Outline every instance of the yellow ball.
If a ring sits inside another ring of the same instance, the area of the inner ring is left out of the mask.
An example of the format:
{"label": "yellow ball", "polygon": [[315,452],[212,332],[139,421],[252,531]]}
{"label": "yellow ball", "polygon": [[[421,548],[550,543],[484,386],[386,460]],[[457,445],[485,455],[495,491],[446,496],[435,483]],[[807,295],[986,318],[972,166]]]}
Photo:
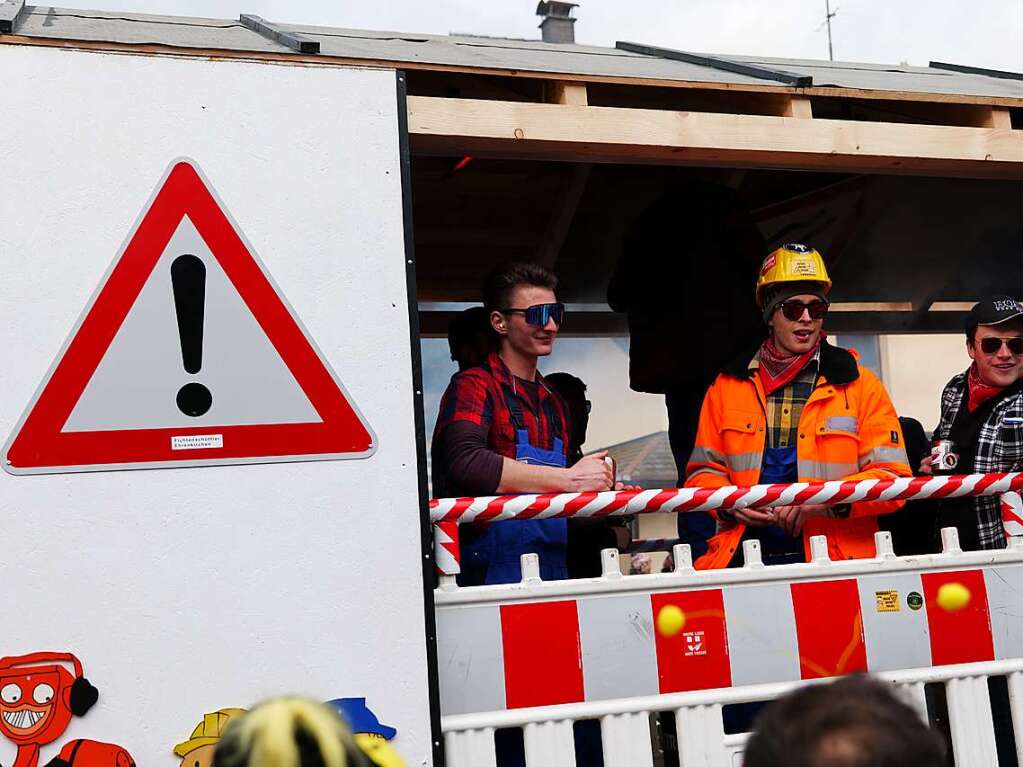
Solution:
{"label": "yellow ball", "polygon": [[685,613],[678,607],[674,605],[667,605],[661,608],[657,616],[657,629],[662,636],[668,637],[672,637],[676,635],[684,628],[686,621]]}
{"label": "yellow ball", "polygon": [[938,605],[944,610],[950,612],[957,612],[963,609],[969,604],[971,597],[971,593],[967,587],[960,583],[956,582],[949,582],[942,585],[938,590],[936,600]]}

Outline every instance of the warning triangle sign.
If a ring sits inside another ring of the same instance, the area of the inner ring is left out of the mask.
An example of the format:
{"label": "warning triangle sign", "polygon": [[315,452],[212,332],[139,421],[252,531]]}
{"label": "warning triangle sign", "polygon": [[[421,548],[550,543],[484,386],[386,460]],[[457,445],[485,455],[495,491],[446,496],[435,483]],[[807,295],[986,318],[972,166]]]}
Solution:
{"label": "warning triangle sign", "polygon": [[374,436],[331,369],[193,161],[173,162],[5,447],[5,470],[18,474],[368,457],[376,449]]}

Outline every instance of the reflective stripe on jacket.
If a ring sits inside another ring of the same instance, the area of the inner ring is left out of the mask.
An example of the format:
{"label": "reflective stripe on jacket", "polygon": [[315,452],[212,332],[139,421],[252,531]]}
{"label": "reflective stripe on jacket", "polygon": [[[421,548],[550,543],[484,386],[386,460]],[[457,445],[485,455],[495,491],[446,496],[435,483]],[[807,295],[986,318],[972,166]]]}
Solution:
{"label": "reflective stripe on jacket", "polygon": [[[821,347],[820,372],[817,383],[800,416],[797,449],[799,481],[884,479],[911,475],[896,414],[885,388],[871,371],[858,365],[854,353],[823,343]],[[748,367],[752,353],[728,366],[708,390],[701,411],[695,447],[687,467],[686,487],[749,486],[759,482],[766,436],[765,394],[758,377]],[[869,558],[875,554],[873,535],[878,529],[875,516],[896,511],[904,502],[855,502],[848,518],[810,517],[803,528],[804,543],[809,561],[809,536],[827,535],[831,559]],[[746,525],[719,518],[718,532],[710,541],[708,552],[695,563],[698,569],[726,568],[739,545]]]}

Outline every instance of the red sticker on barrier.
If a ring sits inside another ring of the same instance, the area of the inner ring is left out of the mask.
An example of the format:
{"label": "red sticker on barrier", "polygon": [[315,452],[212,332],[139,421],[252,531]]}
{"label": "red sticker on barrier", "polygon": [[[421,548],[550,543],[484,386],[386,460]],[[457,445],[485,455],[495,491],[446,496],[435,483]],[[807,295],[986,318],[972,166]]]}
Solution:
{"label": "red sticker on barrier", "polygon": [[[727,632],[722,593],[719,589],[709,590],[651,594],[651,604],[653,617],[660,693],[664,693],[728,687],[732,684],[727,639]],[[657,628],[659,611],[668,606],[677,606],[685,617],[681,630],[671,636],[666,636]]]}
{"label": "red sticker on barrier", "polygon": [[578,702],[584,700],[584,690],[578,615],[575,601],[551,602],[501,606],[501,616],[505,671],[506,705],[508,709]]}
{"label": "red sticker on barrier", "polygon": [[[994,653],[992,633],[985,582],[981,570],[932,573],[921,574],[927,612],[933,665],[941,665],[989,661],[994,659]],[[943,586],[947,586],[942,604],[938,603]],[[966,604],[961,606],[962,596],[966,597]]]}
{"label": "red sticker on barrier", "polygon": [[790,586],[794,611],[798,642],[801,679],[814,679],[867,671],[867,660],[863,629],[863,621],[857,584],[853,579],[805,583],[795,583]]}

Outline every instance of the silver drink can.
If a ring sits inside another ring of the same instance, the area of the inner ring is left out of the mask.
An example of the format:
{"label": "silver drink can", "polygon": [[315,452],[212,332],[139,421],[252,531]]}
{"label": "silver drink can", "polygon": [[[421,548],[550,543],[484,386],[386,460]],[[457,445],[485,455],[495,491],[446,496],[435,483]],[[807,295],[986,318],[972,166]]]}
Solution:
{"label": "silver drink can", "polygon": [[959,457],[955,450],[955,445],[953,441],[945,439],[935,440],[932,446],[932,470],[935,475],[948,475],[954,473],[959,463]]}

